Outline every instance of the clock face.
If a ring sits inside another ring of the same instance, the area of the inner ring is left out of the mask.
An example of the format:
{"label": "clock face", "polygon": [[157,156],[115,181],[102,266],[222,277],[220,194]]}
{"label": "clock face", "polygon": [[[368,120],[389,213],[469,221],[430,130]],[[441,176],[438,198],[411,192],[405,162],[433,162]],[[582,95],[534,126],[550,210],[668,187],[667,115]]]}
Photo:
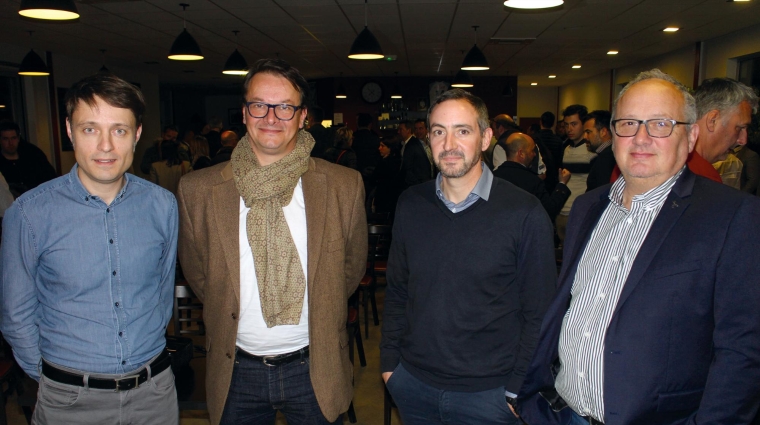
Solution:
{"label": "clock face", "polygon": [[364,101],[370,103],[376,103],[382,99],[383,92],[381,87],[378,83],[374,82],[366,82],[362,88],[361,94]]}

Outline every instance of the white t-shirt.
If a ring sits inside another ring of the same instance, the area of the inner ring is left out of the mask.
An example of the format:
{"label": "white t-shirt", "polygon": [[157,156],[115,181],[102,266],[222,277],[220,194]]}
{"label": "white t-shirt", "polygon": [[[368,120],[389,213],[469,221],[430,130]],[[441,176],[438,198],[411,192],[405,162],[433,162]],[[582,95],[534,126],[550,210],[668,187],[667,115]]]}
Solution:
{"label": "white t-shirt", "polygon": [[[240,275],[240,309],[237,339],[237,346],[251,354],[262,356],[267,355],[277,355],[292,352],[309,345],[308,320],[308,285],[305,291],[300,321],[298,325],[284,325],[268,328],[263,317],[252,251],[247,237],[246,224],[249,209],[245,205],[244,200],[240,197],[239,220]],[[298,180],[290,205],[283,207],[283,212],[298,253],[305,278],[307,275],[307,229],[304,198],[301,179]]]}

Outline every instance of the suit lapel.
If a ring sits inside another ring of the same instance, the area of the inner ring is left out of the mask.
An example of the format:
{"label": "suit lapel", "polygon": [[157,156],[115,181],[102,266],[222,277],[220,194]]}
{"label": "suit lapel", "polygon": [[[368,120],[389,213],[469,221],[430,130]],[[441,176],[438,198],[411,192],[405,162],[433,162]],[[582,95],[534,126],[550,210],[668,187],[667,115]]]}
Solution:
{"label": "suit lapel", "polygon": [[307,265],[307,285],[309,289],[309,299],[312,299],[312,294],[314,290],[315,275],[319,262],[326,219],[326,207],[327,203],[326,196],[326,176],[320,173],[315,170],[315,162],[313,159],[309,161],[309,170],[302,175],[302,182],[305,208],[306,212],[307,234],[307,250],[308,254]]}
{"label": "suit lapel", "polygon": [[239,220],[240,196],[235,186],[230,165],[229,164],[220,171],[225,181],[212,187],[213,210],[214,218],[223,250],[229,273],[229,280],[237,300],[240,300],[240,261],[239,238]]}
{"label": "suit lapel", "polygon": [[661,246],[678,219],[687,209],[690,204],[689,197],[692,193],[695,177],[687,168],[680,179],[676,182],[649,231],[635,259],[612,316],[615,317],[623,304],[641,280],[642,276],[648,269],[650,264],[658,253]]}

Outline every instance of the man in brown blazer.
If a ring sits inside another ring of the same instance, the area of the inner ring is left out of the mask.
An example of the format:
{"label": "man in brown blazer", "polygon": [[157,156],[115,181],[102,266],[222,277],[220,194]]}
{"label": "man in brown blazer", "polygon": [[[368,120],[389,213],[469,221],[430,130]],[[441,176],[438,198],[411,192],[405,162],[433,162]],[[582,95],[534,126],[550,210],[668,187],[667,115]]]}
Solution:
{"label": "man in brown blazer", "polygon": [[178,193],[180,217],[179,255],[186,280],[204,304],[207,357],[207,402],[212,424],[274,424],[276,411],[281,409],[289,423],[342,423],[340,415],[348,409],[353,393],[346,326],[347,300],[359,283],[366,267],[367,237],[363,184],[359,172],[308,157],[314,141],[303,128],[306,112],[307,83],[295,68],[280,60],[260,60],[245,77],[243,114],[248,133],[236,147],[229,162],[187,174],[181,181]]}

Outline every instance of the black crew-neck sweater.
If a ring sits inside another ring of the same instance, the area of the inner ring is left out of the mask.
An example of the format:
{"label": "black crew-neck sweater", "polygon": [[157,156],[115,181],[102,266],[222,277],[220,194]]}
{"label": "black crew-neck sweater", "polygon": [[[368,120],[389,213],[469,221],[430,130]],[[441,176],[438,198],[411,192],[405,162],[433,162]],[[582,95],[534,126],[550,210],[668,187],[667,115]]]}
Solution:
{"label": "black crew-neck sweater", "polygon": [[493,182],[488,202],[482,199],[460,213],[453,213],[436,197],[434,181],[414,186],[405,192],[399,200],[394,223],[392,246],[388,266],[381,354],[381,371],[393,371],[400,361],[408,371],[422,381],[440,389],[473,392],[504,386],[507,391],[517,394],[536,346],[543,315],[554,293],[556,282],[552,224],[537,198],[497,177]]}

